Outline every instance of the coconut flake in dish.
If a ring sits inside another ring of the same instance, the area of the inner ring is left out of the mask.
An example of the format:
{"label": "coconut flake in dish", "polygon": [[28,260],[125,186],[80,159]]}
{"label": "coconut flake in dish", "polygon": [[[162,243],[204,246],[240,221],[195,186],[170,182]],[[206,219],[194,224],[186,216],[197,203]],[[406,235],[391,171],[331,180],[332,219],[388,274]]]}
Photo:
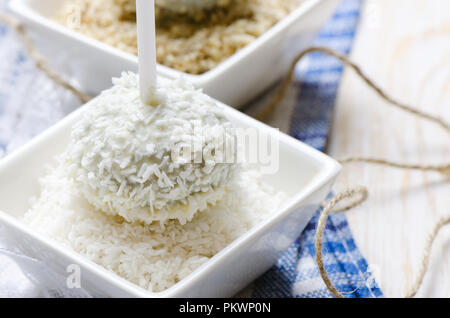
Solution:
{"label": "coconut flake in dish", "polygon": [[76,184],[67,173],[66,161],[60,159],[57,165],[50,168],[48,174],[40,180],[40,196],[34,200],[31,208],[24,216],[23,221],[34,229],[127,280],[151,292],[161,292],[172,286],[187,276],[236,239],[245,234],[248,230],[267,218],[278,209],[286,199],[286,195],[274,189],[262,181],[260,174],[253,170],[243,169],[232,184],[222,200],[206,211],[198,213],[191,222],[182,225],[177,221],[168,221],[163,228],[160,224],[145,225],[141,223],[127,223],[122,217],[108,215],[94,209],[84,198]]}
{"label": "coconut flake in dish", "polygon": [[[225,6],[229,4],[230,0],[156,0],[155,5],[166,9],[172,11],[179,13],[188,13],[195,12],[201,10],[210,9],[216,6]],[[136,14],[136,0],[114,0],[116,4],[122,7],[126,15]]]}
{"label": "coconut flake in dish", "polygon": [[[199,23],[197,18],[190,22],[179,16],[173,17],[161,17],[156,9],[156,16],[158,23],[156,32],[157,52],[157,62],[166,66],[184,72],[192,74],[202,74],[214,68],[226,59],[255,40],[301,5],[306,0],[233,0],[228,8],[209,11],[201,18],[207,20]],[[135,11],[129,0],[66,0],[58,14],[54,17],[56,21],[76,31],[115,47],[126,52],[137,55],[137,33]],[[74,7],[79,15],[80,23],[73,23]],[[122,18],[126,10],[126,19]]]}

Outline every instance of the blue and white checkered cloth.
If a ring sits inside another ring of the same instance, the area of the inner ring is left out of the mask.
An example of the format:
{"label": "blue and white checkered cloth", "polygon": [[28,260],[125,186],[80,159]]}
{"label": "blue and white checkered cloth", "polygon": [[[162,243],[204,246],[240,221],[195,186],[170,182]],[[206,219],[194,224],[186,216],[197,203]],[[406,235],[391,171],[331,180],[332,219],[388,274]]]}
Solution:
{"label": "blue and white checkered cloth", "polygon": [[[301,78],[301,85],[291,123],[291,135],[320,150],[324,149],[329,131],[331,114],[334,106],[343,67],[337,60],[319,53],[314,53],[309,56],[306,70],[297,74],[297,78]],[[315,260],[314,240],[318,218],[318,213],[309,224],[298,241],[291,246],[277,262],[273,268],[256,282],[253,293],[254,297],[332,297],[331,293],[327,290],[320,276]],[[357,248],[345,216],[340,214],[330,216],[324,235],[324,262],[330,278],[340,291],[350,297],[379,297],[383,294],[368,270],[368,264]],[[343,0],[337,11],[324,28],[316,41],[315,45],[329,47],[340,52],[348,54],[351,48],[358,22],[361,4],[361,0]]]}
{"label": "blue and white checkered cloth", "polygon": [[[33,62],[24,55],[23,46],[11,30],[0,24],[0,155],[9,153],[77,107],[79,103],[72,95],[50,81],[46,76],[36,69]],[[307,67],[295,75],[302,80],[301,91],[292,102],[296,105],[291,121],[291,134],[318,149],[323,150],[325,146],[330,124],[330,118],[343,68],[337,61],[321,54],[311,54],[308,58]],[[331,297],[321,279],[315,262],[314,239],[317,219],[316,215],[297,242],[290,247],[271,270],[254,283],[251,294],[255,297]],[[329,218],[324,236],[324,262],[332,280],[343,293],[347,292],[349,297],[378,297],[383,295],[368,270],[368,265],[356,246],[344,215],[334,215]],[[346,54],[350,51],[359,16],[361,0],[343,0],[334,17],[325,27],[317,40],[316,45],[328,46]],[[0,297],[42,295],[39,290],[32,286],[13,263],[4,256],[0,255]],[[0,0],[0,10],[5,7],[7,0]]]}

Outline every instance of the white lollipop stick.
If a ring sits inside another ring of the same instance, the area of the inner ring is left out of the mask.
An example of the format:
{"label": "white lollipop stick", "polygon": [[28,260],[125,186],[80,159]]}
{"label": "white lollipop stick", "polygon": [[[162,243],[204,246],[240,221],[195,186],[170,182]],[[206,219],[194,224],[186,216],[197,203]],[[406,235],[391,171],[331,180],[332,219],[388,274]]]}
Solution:
{"label": "white lollipop stick", "polygon": [[155,18],[155,0],[136,0],[137,21],[138,41],[139,77],[140,75],[140,92],[142,101],[146,104],[151,104],[154,97],[154,91],[157,85],[156,64],[156,51]]}

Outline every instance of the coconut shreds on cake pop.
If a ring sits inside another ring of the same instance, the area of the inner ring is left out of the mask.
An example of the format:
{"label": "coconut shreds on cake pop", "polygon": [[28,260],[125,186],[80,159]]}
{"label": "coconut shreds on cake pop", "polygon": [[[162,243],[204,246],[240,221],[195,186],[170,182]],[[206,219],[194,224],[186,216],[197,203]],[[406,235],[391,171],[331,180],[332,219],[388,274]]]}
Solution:
{"label": "coconut shreds on cake pop", "polygon": [[138,78],[134,73],[124,73],[121,78],[113,79],[114,87],[103,92],[86,110],[82,119],[73,127],[71,143],[67,152],[67,159],[71,176],[78,185],[83,196],[96,208],[112,215],[119,215],[129,222],[143,222],[147,224],[157,221],[164,222],[171,219],[178,219],[182,225],[191,220],[196,212],[202,211],[222,198],[228,190],[227,186],[236,168],[235,160],[229,160],[234,154],[234,135],[231,123],[224,117],[221,107],[212,99],[183,80],[158,85],[156,93],[160,105],[154,107],[143,104],[140,98]]}

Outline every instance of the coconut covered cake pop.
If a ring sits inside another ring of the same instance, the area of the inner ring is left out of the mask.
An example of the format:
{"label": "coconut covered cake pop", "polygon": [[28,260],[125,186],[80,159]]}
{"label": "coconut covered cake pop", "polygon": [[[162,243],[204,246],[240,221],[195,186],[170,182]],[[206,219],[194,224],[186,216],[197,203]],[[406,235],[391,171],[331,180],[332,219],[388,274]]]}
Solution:
{"label": "coconut covered cake pop", "polygon": [[236,169],[234,162],[234,137],[231,123],[223,115],[221,109],[212,99],[183,80],[158,85],[155,95],[158,102],[156,106],[150,106],[143,103],[140,98],[138,78],[135,74],[127,73],[119,79],[114,79],[114,86],[100,95],[86,111],[82,120],[74,126],[71,144],[67,153],[67,157],[72,177],[89,203],[108,214],[119,215],[129,222],[142,222],[147,223],[177,219],[183,224],[191,220],[196,212],[207,209],[208,205],[214,204],[223,197]]}

